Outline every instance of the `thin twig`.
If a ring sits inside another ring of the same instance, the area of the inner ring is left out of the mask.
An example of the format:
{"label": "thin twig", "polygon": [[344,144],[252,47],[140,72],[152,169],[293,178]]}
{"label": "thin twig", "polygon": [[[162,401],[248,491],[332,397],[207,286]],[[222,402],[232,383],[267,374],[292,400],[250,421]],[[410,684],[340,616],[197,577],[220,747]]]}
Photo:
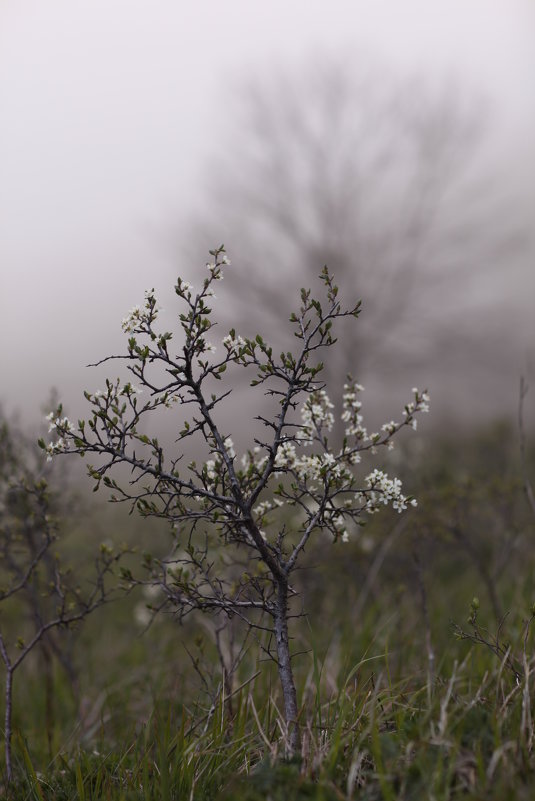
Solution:
{"label": "thin twig", "polygon": [[529,390],[529,386],[522,375],[520,381],[518,416],[518,422],[520,438],[520,446],[523,481],[524,489],[530,508],[535,516],[535,494],[531,483],[529,479],[527,467],[526,448],[526,437],[524,423],[524,400]]}

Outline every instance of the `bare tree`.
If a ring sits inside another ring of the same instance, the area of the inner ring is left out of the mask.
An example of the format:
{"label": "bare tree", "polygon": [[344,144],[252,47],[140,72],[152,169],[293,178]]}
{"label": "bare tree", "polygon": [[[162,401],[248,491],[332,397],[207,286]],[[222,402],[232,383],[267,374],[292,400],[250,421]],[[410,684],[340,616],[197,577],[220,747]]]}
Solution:
{"label": "bare tree", "polygon": [[233,242],[234,259],[247,273],[239,305],[229,302],[229,313],[273,332],[273,321],[287,305],[290,285],[301,286],[326,263],[336,275],[342,289],[362,298],[367,317],[352,336],[347,336],[325,369],[336,376],[351,363],[354,374],[381,363],[391,369],[399,360],[428,358],[430,353],[453,347],[471,330],[468,313],[474,315],[474,299],[483,294],[470,291],[477,275],[488,288],[490,266],[515,238],[511,227],[493,206],[495,195],[478,182],[476,166],[485,141],[487,111],[482,100],[464,100],[454,88],[433,91],[415,79],[394,78],[376,70],[355,70],[354,61],[327,62],[319,57],[303,74],[289,73],[247,85],[238,100],[238,116],[232,117],[224,155],[209,164],[209,195],[193,223],[188,221],[188,241],[194,228],[199,248],[208,239]]}

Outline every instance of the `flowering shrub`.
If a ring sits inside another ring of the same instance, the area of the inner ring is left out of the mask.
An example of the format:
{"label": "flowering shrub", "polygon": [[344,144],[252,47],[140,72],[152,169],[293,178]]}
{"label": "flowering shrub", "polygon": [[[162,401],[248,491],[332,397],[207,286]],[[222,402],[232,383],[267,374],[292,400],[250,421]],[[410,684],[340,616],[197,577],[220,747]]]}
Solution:
{"label": "flowering shrub", "polygon": [[[386,423],[378,433],[368,433],[361,412],[361,387],[350,376],[344,386],[340,418],[345,430],[337,444],[330,442],[335,426],[335,409],[321,381],[321,352],[334,345],[333,324],[342,318],[359,316],[360,305],[343,309],[333,279],[325,267],[321,275],[325,296],[324,305],[302,289],[300,308],[289,317],[299,347],[278,356],[259,334],[253,339],[238,335],[233,329],[217,345],[212,341],[214,325],[210,304],[228,261],[223,247],[211,251],[212,259],[198,289],[179,278],[174,289],[183,308],[178,318],[182,332],[182,342],[173,348],[174,333],[157,329],[159,309],[153,290],[146,293],[144,305],[132,308],[121,325],[129,336],[126,354],[102,359],[124,359],[132,379],[107,380],[103,392],[84,393],[93,410],[90,418],[75,425],[63,415],[61,405],[48,419],[57,439],[39,442],[49,458],[61,453],[93,454],[100,462],[88,468],[97,489],[102,481],[112,492],[111,500],[130,502],[142,515],[164,517],[176,528],[179,552],[166,560],[144,559],[149,575],[143,582],[126,573],[128,582],[160,585],[163,599],[157,608],[170,605],[183,616],[195,609],[241,617],[250,625],[274,632],[277,662],[284,698],[290,752],[299,747],[298,709],[289,648],[288,623],[291,574],[311,537],[319,531],[329,532],[334,540],[348,541],[366,516],[389,504],[400,513],[416,501],[402,492],[401,482],[378,469],[362,476],[357,469],[363,455],[390,448],[402,427],[416,428],[416,414],[428,411],[428,395],[415,388],[399,420]],[[229,367],[254,370],[251,386],[259,388],[278,405],[273,417],[257,416],[267,433],[238,459],[232,439],[218,421],[219,407],[231,393],[231,388],[216,391]],[[161,407],[175,408],[181,424],[175,454],[142,431],[143,420]],[[183,451],[192,436],[208,451],[201,463],[182,464]],[[133,474],[129,483],[120,482],[110,474],[118,465],[127,465]],[[289,507],[298,512],[291,527],[282,518],[280,507]]]}

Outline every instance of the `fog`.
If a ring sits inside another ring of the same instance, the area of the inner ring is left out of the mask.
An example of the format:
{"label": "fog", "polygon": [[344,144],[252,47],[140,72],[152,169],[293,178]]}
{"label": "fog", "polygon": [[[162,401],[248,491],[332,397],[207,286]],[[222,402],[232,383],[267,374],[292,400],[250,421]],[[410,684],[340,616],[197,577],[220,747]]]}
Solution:
{"label": "fog", "polygon": [[[222,296],[224,318],[233,320],[233,296],[244,294],[255,230],[265,221],[243,217],[243,230],[218,222],[215,195],[229,187],[224,205],[240,209],[227,176],[238,170],[241,152],[233,152],[232,141],[247,145],[249,131],[243,124],[244,91],[261,98],[275,75],[290,84],[314,65],[335,61],[350,76],[372,63],[371,94],[380,93],[382,74],[424,85],[438,96],[449,87],[465,111],[484,121],[475,152],[457,165],[460,176],[470,178],[471,194],[457,193],[450,205],[483,246],[476,260],[464,255],[461,273],[442,274],[440,288],[418,309],[427,308],[426,319],[406,337],[415,358],[405,353],[396,381],[403,393],[415,383],[431,387],[437,419],[481,419],[514,413],[520,372],[533,372],[535,345],[535,173],[534,10],[530,0],[403,2],[274,2],[256,5],[242,0],[188,4],[172,2],[31,2],[4,0],[0,7],[0,304],[2,333],[0,403],[29,424],[38,419],[51,387],[57,387],[73,418],[84,414],[83,389],[95,390],[102,382],[103,372],[90,372],[85,365],[124,347],[120,321],[153,285],[168,311],[172,303],[172,284],[179,273],[192,280],[221,233],[235,232],[236,242],[224,239],[232,263],[231,291]],[[378,357],[375,390],[373,368],[367,367],[366,380],[371,392],[383,396],[388,371]],[[291,285],[301,279],[288,246],[280,261]],[[434,309],[456,307],[462,318],[435,314]],[[259,266],[270,291],[276,274]]]}

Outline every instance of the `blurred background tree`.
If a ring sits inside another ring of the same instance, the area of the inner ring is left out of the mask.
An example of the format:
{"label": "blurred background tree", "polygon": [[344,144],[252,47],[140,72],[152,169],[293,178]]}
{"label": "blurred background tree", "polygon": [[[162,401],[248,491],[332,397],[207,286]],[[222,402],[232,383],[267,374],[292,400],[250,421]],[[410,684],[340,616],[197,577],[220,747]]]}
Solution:
{"label": "blurred background tree", "polygon": [[208,167],[208,189],[205,203],[187,223],[188,261],[199,263],[207,241],[224,241],[245,280],[227,296],[228,322],[271,332],[297,286],[309,285],[326,263],[343,289],[364,299],[360,329],[340,346],[335,359],[327,366],[329,378],[340,384],[348,364],[359,380],[372,370],[385,378],[407,368],[422,368],[415,378],[429,384],[430,364],[447,375],[449,359],[463,356],[465,372],[494,371],[501,358],[505,364],[510,340],[502,309],[500,324],[492,314],[505,264],[512,278],[523,247],[522,223],[508,212],[506,201],[486,166],[491,114],[484,100],[454,87],[437,87],[409,77],[397,78],[370,66],[320,58],[300,71],[286,69],[262,81],[245,81],[229,106],[228,137]]}

